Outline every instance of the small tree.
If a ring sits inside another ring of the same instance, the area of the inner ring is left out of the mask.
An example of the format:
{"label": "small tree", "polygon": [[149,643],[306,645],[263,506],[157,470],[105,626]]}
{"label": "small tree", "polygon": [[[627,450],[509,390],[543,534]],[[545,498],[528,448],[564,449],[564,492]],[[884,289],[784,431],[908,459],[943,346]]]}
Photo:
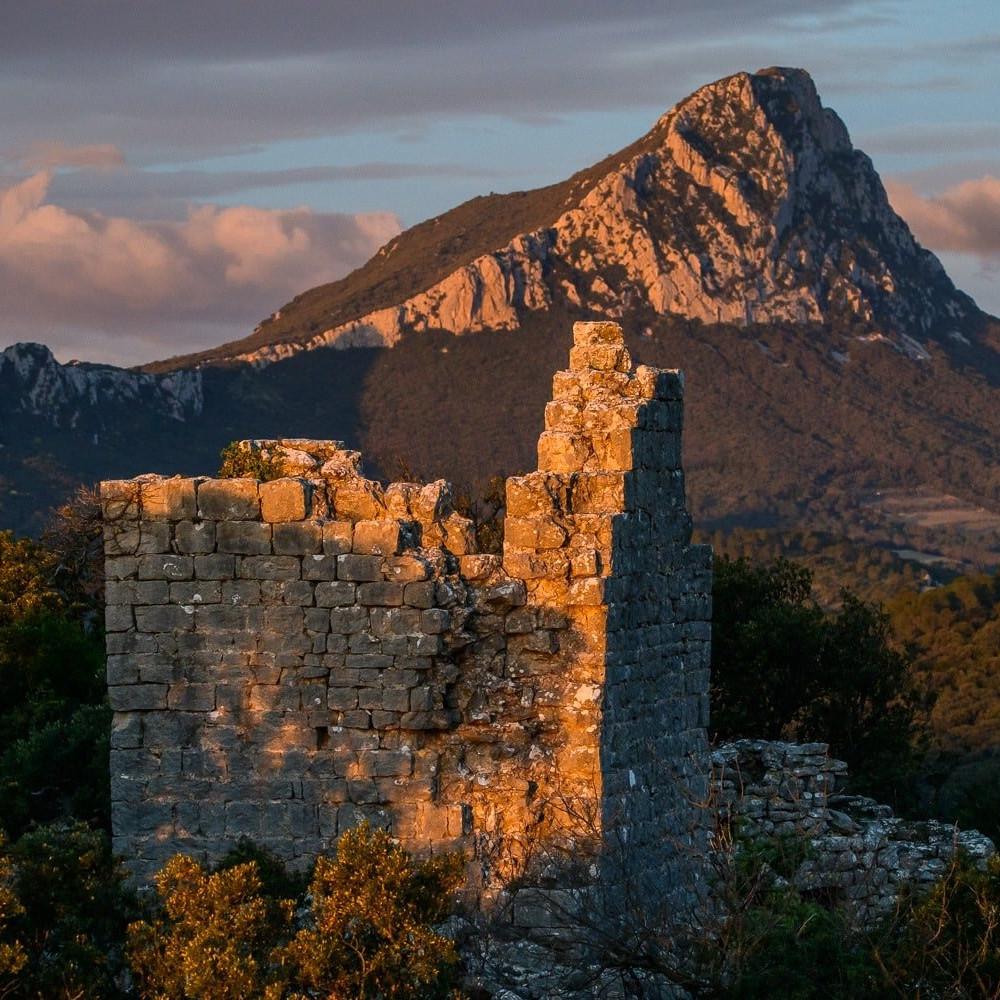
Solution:
{"label": "small tree", "polygon": [[132,923],[128,929],[128,956],[142,997],[158,1000],[250,1000],[281,995],[270,974],[269,955],[291,922],[294,905],[289,899],[280,908],[271,907],[263,894],[256,861],[251,861],[210,874],[190,856],[177,855],[168,862],[155,878],[162,911],[153,918]]}
{"label": "small tree", "polygon": [[712,728],[714,739],[749,738],[816,740],[828,743],[835,755],[847,761],[854,784],[867,791],[896,799],[912,773],[920,730],[919,720],[923,696],[913,680],[910,657],[894,644],[887,614],[843,590],[841,609],[827,614],[813,601],[811,572],[782,559],[764,567],[751,564],[747,559],[720,559],[715,572],[712,672]]}
{"label": "small tree", "polygon": [[117,997],[115,979],[120,969],[121,951],[126,925],[135,902],[123,889],[124,871],[112,856],[107,836],[80,823],[38,828],[22,836],[12,847],[1,848],[0,863],[6,870],[7,887],[16,893],[17,905],[11,924],[17,935],[16,945],[26,957],[15,996],[72,1000],[84,997]]}
{"label": "small tree", "polygon": [[315,996],[363,999],[389,997],[429,1000],[452,995],[458,960],[454,943],[432,928],[447,915],[450,895],[461,881],[463,866],[459,855],[435,856],[418,864],[384,832],[364,825],[341,835],[335,858],[319,858],[310,889],[311,921],[282,952],[280,959],[290,972],[294,1000]]}

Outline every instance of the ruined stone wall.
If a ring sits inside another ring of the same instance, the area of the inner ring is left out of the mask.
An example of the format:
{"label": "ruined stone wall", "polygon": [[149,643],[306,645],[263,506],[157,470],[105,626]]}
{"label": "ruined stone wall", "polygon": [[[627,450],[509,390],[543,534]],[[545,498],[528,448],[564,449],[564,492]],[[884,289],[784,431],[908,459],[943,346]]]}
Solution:
{"label": "ruined stone wall", "polygon": [[752,837],[805,837],[807,850],[793,877],[798,888],[853,908],[864,918],[875,918],[892,909],[904,887],[923,888],[943,877],[959,849],[981,863],[996,850],[990,839],[975,831],[960,831],[952,825],[935,820],[913,821],[894,816],[891,808],[867,797],[846,793],[847,764],[829,756],[827,745],[744,740],[717,747],[712,753],[712,794],[724,822],[736,818],[736,830]]}
{"label": "ruined stone wall", "polygon": [[569,371],[557,373],[539,448],[539,472],[508,480],[503,556],[476,552],[474,525],[456,511],[447,483],[382,485],[361,476],[358,455],[331,441],[246,442],[247,457],[266,458],[285,475],[272,481],[148,477],[102,484],[107,561],[108,683],[114,715],[111,760],[114,843],[144,881],[175,851],[214,860],[245,835],[300,866],[331,847],[339,833],[364,819],[387,826],[411,849],[462,848],[475,862],[475,878],[485,878],[531,839],[590,820],[597,841],[622,834],[641,864],[663,870],[694,825],[705,784],[710,553],[691,544],[680,469],[681,381],[679,374],[631,366],[617,325],[577,324]]}

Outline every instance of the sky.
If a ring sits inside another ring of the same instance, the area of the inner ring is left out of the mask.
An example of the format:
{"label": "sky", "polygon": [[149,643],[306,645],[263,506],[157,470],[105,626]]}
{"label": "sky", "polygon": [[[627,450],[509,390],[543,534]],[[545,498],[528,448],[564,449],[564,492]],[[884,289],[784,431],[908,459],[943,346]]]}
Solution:
{"label": "sky", "polygon": [[473,0],[79,0],[5,4],[0,51],[0,347],[22,340],[46,342],[59,357],[130,365],[212,346],[241,336],[300,291],[348,273],[398,231],[480,193],[525,189],[558,181],[640,137],[664,111],[701,85],[731,73],[772,65],[803,66],[880,171],[894,205],[924,245],[938,252],[953,279],[988,311],[1000,313],[1000,18],[995,0],[657,0],[506,0],[502,3]]}

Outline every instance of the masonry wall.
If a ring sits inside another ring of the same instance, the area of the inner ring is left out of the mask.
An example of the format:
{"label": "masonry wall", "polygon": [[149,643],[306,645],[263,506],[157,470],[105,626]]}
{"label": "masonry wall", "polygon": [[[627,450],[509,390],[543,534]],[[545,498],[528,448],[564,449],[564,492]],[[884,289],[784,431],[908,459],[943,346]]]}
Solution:
{"label": "masonry wall", "polygon": [[862,919],[876,920],[892,910],[905,890],[928,888],[945,874],[960,850],[981,867],[996,850],[991,840],[980,833],[935,820],[913,821],[894,816],[891,808],[872,799],[846,792],[847,764],[829,756],[827,743],[799,744],[753,740],[744,740],[718,746],[712,752],[712,797],[722,826],[737,820],[736,829],[746,837],[804,838],[808,849],[791,878],[800,891],[853,908]]}
{"label": "masonry wall", "polygon": [[425,851],[461,847],[474,862],[469,877],[485,880],[524,850],[528,838],[564,830],[589,815],[597,841],[624,835],[640,865],[674,871],[678,846],[695,826],[705,784],[710,553],[691,544],[680,463],[682,380],[677,373],[632,367],[614,324],[576,324],[569,371],[557,373],[539,448],[539,472],[508,480],[503,556],[476,552],[474,525],[456,511],[447,483],[382,485],[361,476],[358,455],[331,441],[245,442],[246,454],[266,457],[286,475],[273,481],[146,477],[102,484],[107,560],[108,683],[114,715],[111,761],[114,845],[144,881],[177,850],[211,861],[245,835],[301,866],[331,846],[340,832],[364,819],[389,827],[408,847]]}

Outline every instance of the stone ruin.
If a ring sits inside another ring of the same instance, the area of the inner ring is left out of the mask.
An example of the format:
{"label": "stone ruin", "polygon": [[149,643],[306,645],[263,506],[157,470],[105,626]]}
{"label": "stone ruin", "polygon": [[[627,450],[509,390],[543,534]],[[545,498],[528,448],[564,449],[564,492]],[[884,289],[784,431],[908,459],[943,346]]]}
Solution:
{"label": "stone ruin", "polygon": [[576,852],[623,844],[631,870],[667,891],[681,891],[708,784],[707,739],[711,573],[710,548],[692,544],[681,463],[682,375],[632,364],[617,324],[576,323],[568,370],[556,373],[538,448],[538,471],[507,479],[503,555],[477,551],[475,525],[456,510],[448,483],[383,485],[360,474],[360,456],[335,442],[292,440],[243,443],[247,456],[269,456],[284,475],[271,481],[150,476],[101,484],[106,550],[108,684],[114,716],[111,757],[113,844],[143,883],[176,851],[213,862],[244,836],[301,868],[332,847],[340,833],[363,820],[386,827],[410,850],[461,849],[469,860],[470,885],[484,889],[501,868],[525,861],[532,838],[563,838]]}
{"label": "stone ruin", "polygon": [[889,806],[847,791],[847,763],[831,757],[826,743],[799,744],[741,739],[712,750],[712,799],[719,822],[736,821],[736,828],[749,837],[793,838],[807,849],[792,874],[792,882],[803,892],[850,909],[866,922],[892,911],[905,887],[925,888],[944,875],[960,850],[980,866],[996,851],[991,839],[974,830],[959,831],[955,826],[935,820],[913,821],[894,816]]}

